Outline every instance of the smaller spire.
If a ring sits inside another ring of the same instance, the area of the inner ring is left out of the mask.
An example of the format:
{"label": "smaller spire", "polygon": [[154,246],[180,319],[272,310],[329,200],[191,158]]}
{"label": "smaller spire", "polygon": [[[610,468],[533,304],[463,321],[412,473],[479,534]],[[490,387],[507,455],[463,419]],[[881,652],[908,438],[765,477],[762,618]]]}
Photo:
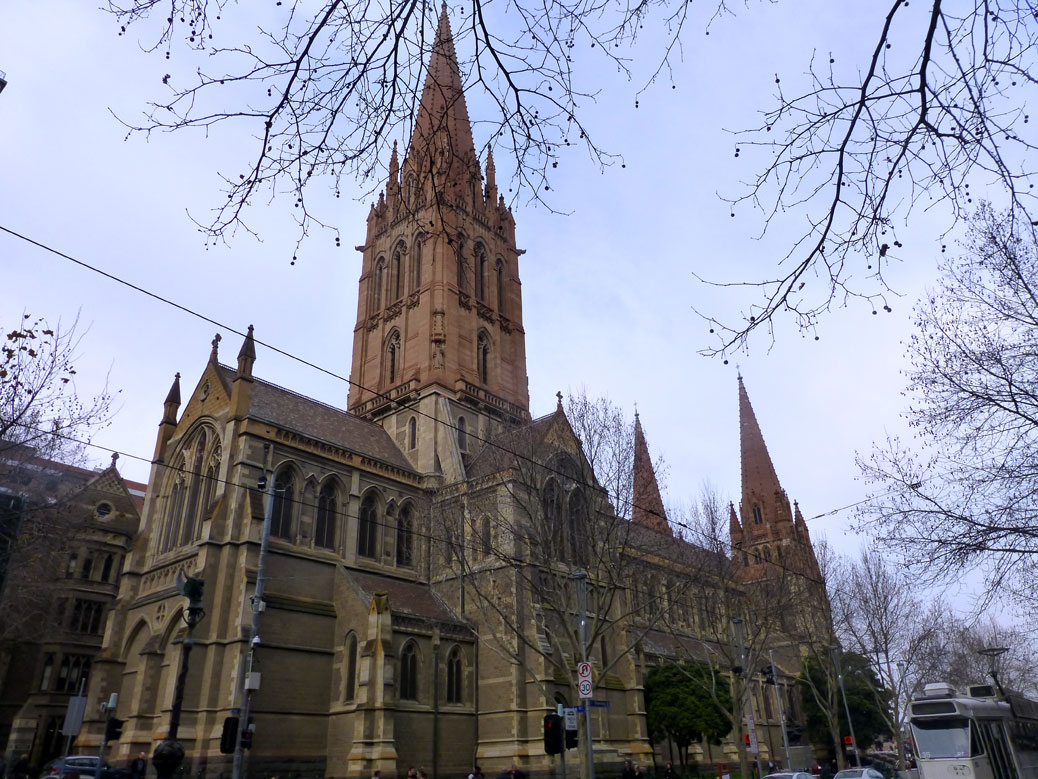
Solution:
{"label": "smaller spire", "polygon": [[734,503],[730,502],[730,542],[733,549],[737,546],[741,545],[742,537],[742,527],[737,513],[735,508]]}
{"label": "smaller spire", "polygon": [[635,414],[634,442],[632,522],[669,535],[673,534],[667,519],[660,491],[639,417]]}
{"label": "smaller spire", "polygon": [[486,189],[485,196],[487,207],[493,207],[496,203],[498,199],[498,192],[496,182],[496,169],[493,157],[492,149],[488,149],[486,169]]}
{"label": "smaller spire", "polygon": [[180,382],[181,374],[177,372],[168,394],[164,402],[167,406],[171,404],[177,407],[179,407],[181,400]]}
{"label": "smaller spire", "polygon": [[210,358],[211,362],[216,363],[218,360],[218,354],[219,344],[222,339],[221,333],[217,332],[214,337],[211,343],[212,346]]}
{"label": "smaller spire", "polygon": [[253,333],[255,328],[250,324],[241,348],[238,355],[238,376],[243,377],[252,377],[252,367],[256,358],[256,353]]}

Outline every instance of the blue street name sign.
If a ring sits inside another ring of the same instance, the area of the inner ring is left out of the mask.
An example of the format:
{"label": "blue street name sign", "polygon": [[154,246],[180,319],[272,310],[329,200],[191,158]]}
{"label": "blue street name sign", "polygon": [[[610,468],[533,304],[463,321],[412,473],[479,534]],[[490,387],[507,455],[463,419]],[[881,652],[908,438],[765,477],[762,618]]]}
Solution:
{"label": "blue street name sign", "polygon": [[586,707],[583,705],[579,705],[575,707],[572,708],[578,713],[583,713],[586,711]]}
{"label": "blue street name sign", "polygon": [[609,707],[609,702],[605,700],[590,700],[589,703],[591,707],[596,708],[605,707]]}

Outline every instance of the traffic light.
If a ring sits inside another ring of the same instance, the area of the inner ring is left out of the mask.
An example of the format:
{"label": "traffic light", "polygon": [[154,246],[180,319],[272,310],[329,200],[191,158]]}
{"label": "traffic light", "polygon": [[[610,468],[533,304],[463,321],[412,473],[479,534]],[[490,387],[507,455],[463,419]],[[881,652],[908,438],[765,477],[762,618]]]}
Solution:
{"label": "traffic light", "polygon": [[235,716],[229,716],[224,719],[220,745],[220,752],[223,754],[233,754],[235,751],[235,745],[237,738],[237,734],[239,723],[239,718]]}
{"label": "traffic light", "polygon": [[843,743],[848,746],[854,745],[853,744],[853,740],[851,736],[846,734],[843,738]]}
{"label": "traffic light", "polygon": [[751,741],[749,733],[744,733],[744,742],[746,745],[750,745]]}
{"label": "traffic light", "polygon": [[105,741],[117,741],[122,734],[124,724],[124,720],[119,719],[113,716],[109,716],[106,722],[105,733]]}
{"label": "traffic light", "polygon": [[250,717],[246,726],[242,733],[241,744],[242,749],[251,749],[253,742],[253,738],[255,726],[251,717]]}
{"label": "traffic light", "polygon": [[546,754],[551,755],[561,754],[564,750],[564,735],[562,718],[557,714],[551,713],[544,716],[544,747]]}
{"label": "traffic light", "polygon": [[565,746],[567,750],[577,748],[578,744],[578,730],[570,730],[568,729],[564,731],[565,733]]}

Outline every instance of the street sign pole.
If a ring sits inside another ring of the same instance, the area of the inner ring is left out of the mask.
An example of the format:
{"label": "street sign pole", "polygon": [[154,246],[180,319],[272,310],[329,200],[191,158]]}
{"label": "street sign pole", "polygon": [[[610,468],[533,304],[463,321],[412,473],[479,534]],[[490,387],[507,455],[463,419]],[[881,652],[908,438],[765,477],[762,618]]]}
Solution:
{"label": "street sign pole", "polygon": [[[578,601],[579,637],[582,663],[587,663],[587,629],[586,620],[587,598],[586,586],[587,582],[587,572],[577,570],[574,574]],[[590,706],[585,706],[585,737],[587,753],[587,764],[588,772],[587,779],[595,779],[591,713]]]}
{"label": "street sign pole", "polygon": [[[566,730],[564,726],[563,733],[563,748],[560,754],[561,760],[561,779],[567,779],[566,774]],[[560,702],[557,706],[557,712],[560,716],[564,716],[564,710],[563,706]]]}

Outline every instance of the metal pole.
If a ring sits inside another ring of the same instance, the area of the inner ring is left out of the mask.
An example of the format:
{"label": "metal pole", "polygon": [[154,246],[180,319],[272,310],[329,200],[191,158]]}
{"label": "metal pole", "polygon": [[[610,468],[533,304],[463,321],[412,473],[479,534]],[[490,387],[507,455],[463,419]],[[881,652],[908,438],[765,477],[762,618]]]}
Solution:
{"label": "metal pole", "polygon": [[[578,617],[579,637],[582,663],[587,661],[587,630],[586,619],[587,597],[586,587],[588,574],[584,571],[576,571],[574,575],[576,586],[578,602]],[[594,768],[591,710],[589,700],[584,706],[588,771],[588,779],[594,779],[595,775]]]}
{"label": "metal pole", "polygon": [[772,672],[772,678],[774,682],[775,694],[778,708],[786,762],[786,770],[792,771],[791,756],[781,696],[779,692],[779,686],[776,673],[773,655],[773,651],[769,649],[769,660]]}
{"label": "metal pole", "polygon": [[246,659],[246,671],[243,676],[242,691],[242,703],[232,764],[232,779],[241,779],[244,752],[242,745],[243,734],[248,726],[248,719],[251,706],[251,691],[249,681],[252,672],[259,633],[265,587],[266,560],[270,534],[275,492],[272,475],[269,471],[269,444],[264,444],[264,469],[261,481],[261,490],[265,486],[265,507],[255,588],[251,601],[252,609],[252,621]]}
{"label": "metal pole", "polygon": [[839,657],[840,647],[834,645],[830,649],[838,680],[843,697],[846,716],[854,754],[857,767],[861,765],[860,757],[851,719],[844,683],[842,671]]}
{"label": "metal pole", "polygon": [[[566,774],[566,733],[568,732],[565,728],[565,724],[563,724],[563,749],[560,755],[561,761],[561,779],[567,779]],[[557,705],[557,713],[560,717],[564,717],[563,705],[559,702]]]}

